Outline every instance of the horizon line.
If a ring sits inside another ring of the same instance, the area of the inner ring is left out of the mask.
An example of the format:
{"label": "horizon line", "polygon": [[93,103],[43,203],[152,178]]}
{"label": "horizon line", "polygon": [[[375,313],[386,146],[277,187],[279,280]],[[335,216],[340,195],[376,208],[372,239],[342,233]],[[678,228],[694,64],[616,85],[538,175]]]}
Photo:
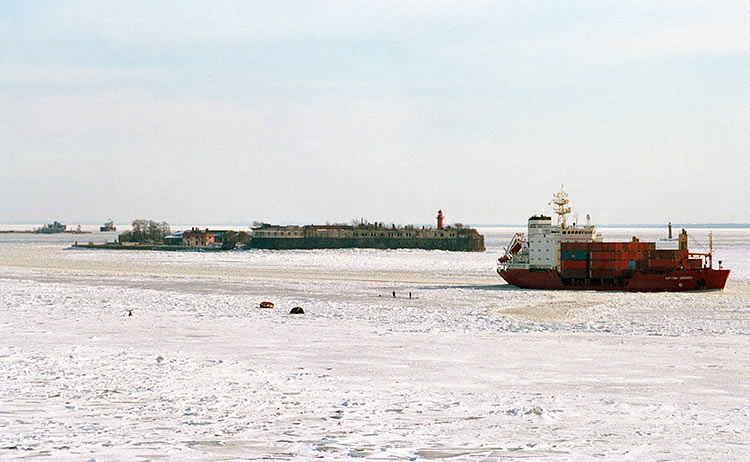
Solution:
{"label": "horizon line", "polygon": [[[719,228],[750,228],[750,222],[690,222],[680,223],[676,222],[672,224],[673,228],[693,228],[697,227],[702,228],[714,227]],[[637,223],[633,224],[611,223],[595,224],[594,227],[611,228],[667,228],[669,224],[657,223]],[[255,220],[247,222],[234,222],[208,221],[188,223],[177,222],[170,226],[199,226],[207,224],[234,226],[242,226],[253,227]],[[463,226],[476,228],[491,227],[520,228],[525,228],[527,224],[491,223],[467,223]],[[37,225],[47,223],[43,221],[20,220],[10,222],[0,223],[0,226],[16,225]],[[69,226],[84,225],[98,226],[102,223],[90,221],[83,221],[67,225]],[[289,221],[284,221],[277,224],[280,225],[297,225],[304,226],[315,223],[305,223]],[[422,226],[433,226],[435,223],[413,223],[405,225]],[[116,225],[124,225],[128,226],[133,222],[115,222]],[[401,226],[397,223],[387,222],[383,221],[382,223],[389,225],[395,224]],[[326,222],[326,224],[351,224],[347,223]]]}

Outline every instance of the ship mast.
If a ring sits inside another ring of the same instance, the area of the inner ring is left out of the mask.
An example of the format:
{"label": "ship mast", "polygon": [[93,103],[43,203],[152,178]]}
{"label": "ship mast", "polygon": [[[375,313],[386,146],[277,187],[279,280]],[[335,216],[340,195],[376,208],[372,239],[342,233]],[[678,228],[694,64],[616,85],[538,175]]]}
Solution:
{"label": "ship mast", "polygon": [[567,227],[566,215],[570,213],[571,209],[568,205],[569,202],[568,197],[568,193],[563,190],[563,186],[561,186],[561,190],[557,193],[554,194],[552,202],[555,204],[554,212],[558,215],[557,220],[557,225],[563,229]]}

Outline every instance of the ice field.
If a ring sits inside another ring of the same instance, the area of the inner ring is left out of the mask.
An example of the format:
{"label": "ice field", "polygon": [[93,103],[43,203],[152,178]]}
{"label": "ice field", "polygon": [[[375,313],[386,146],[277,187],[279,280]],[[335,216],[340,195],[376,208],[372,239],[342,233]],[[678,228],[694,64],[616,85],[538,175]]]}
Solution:
{"label": "ice field", "polygon": [[[504,284],[495,271],[497,259],[515,228],[483,228],[489,250],[484,253],[361,250],[188,252],[69,250],[73,240],[111,241],[116,234],[61,235],[0,234],[0,460],[397,460],[504,461],[509,460],[726,461],[750,459],[750,229],[714,229],[715,259],[733,270],[725,291],[649,294],[521,290]],[[662,237],[663,229],[601,229],[606,240]],[[690,230],[694,252],[707,242],[707,229]],[[275,310],[256,309],[262,299],[276,303]],[[303,306],[306,315],[289,315],[293,306]]]}

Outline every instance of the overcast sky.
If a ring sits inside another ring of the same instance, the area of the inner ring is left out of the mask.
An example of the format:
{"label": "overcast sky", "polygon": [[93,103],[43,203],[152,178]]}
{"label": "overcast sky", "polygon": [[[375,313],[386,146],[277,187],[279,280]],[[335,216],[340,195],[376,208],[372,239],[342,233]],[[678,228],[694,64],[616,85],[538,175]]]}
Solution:
{"label": "overcast sky", "polygon": [[31,220],[79,222],[149,218],[177,223],[349,221],[356,218],[401,223],[431,223],[440,207],[449,223],[523,223],[533,213],[550,212],[550,196],[564,184],[580,217],[590,212],[597,223],[750,222],[750,5],[745,1],[401,1],[129,2],[0,2],[0,222]]}

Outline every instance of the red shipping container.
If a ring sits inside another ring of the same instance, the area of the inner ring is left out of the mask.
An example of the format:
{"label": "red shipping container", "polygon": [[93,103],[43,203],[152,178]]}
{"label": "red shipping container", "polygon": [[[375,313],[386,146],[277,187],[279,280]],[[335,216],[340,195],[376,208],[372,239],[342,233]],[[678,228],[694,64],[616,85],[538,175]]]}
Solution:
{"label": "red shipping container", "polygon": [[703,263],[701,259],[689,259],[688,262],[688,268],[691,269],[698,269],[702,268]]}
{"label": "red shipping container", "polygon": [[585,242],[561,242],[561,251],[577,252],[578,251],[587,251],[589,248],[589,243]]}
{"label": "red shipping container", "polygon": [[592,260],[591,263],[591,268],[594,269],[610,269],[614,270],[616,267],[616,261],[614,260]]}
{"label": "red shipping container", "polygon": [[685,251],[674,249],[661,249],[657,250],[653,250],[649,251],[649,256],[651,259],[674,260],[679,260],[683,255]]}
{"label": "red shipping container", "polygon": [[634,251],[645,251],[649,249],[649,243],[645,242],[630,242],[629,249],[629,250]]}
{"label": "red shipping container", "polygon": [[621,260],[623,261],[618,260],[615,264],[615,269],[619,271],[625,270],[629,269],[629,261],[627,260]]}
{"label": "red shipping container", "polygon": [[613,251],[617,250],[617,243],[611,242],[596,242],[590,244],[590,249],[593,251]]}
{"label": "red shipping container", "polygon": [[679,262],[671,259],[649,259],[649,267],[657,269],[674,269],[679,266]]}
{"label": "red shipping container", "polygon": [[563,270],[570,269],[584,269],[584,271],[587,267],[587,261],[583,260],[563,260],[562,263],[562,268]]}
{"label": "red shipping container", "polygon": [[591,251],[591,260],[615,260],[616,256],[616,252],[612,251]]}

